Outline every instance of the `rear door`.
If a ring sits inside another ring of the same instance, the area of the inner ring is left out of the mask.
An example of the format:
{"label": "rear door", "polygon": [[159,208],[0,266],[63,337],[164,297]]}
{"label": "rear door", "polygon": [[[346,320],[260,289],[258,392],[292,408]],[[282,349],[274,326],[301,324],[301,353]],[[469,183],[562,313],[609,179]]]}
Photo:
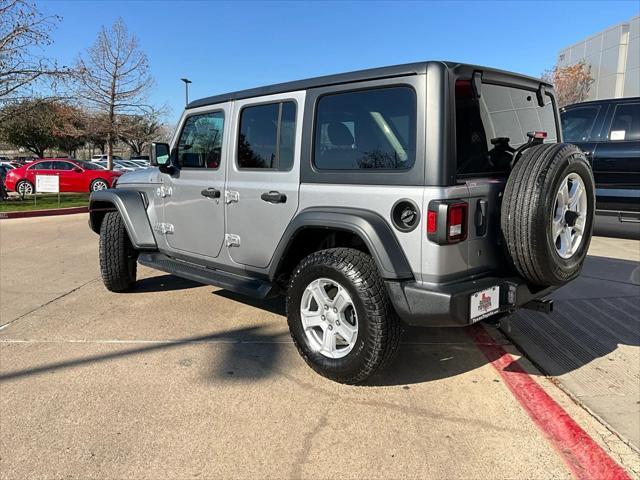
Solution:
{"label": "rear door", "polygon": [[285,229],[297,211],[300,176],[300,145],[302,130],[302,120],[305,92],[288,93],[238,101],[234,102],[234,122],[226,192],[227,244],[231,259],[240,264],[263,268],[269,265],[276,247]]}
{"label": "rear door", "polygon": [[169,250],[178,253],[213,258],[218,257],[224,238],[224,208],[223,195],[225,179],[225,161],[229,135],[227,124],[231,111],[231,103],[224,103],[214,107],[189,113],[183,120],[181,129],[171,153],[181,167],[172,174],[161,174],[162,187],[157,190],[157,195],[163,197],[164,219],[163,224],[155,226],[156,230],[165,235]]}
{"label": "rear door", "polygon": [[477,273],[494,268],[502,263],[502,248],[500,244],[500,219],[501,197],[506,181],[511,155],[505,152],[496,139],[507,138],[509,146],[516,148],[528,141],[527,131],[547,131],[547,142],[557,142],[557,124],[551,97],[546,95],[544,108],[538,105],[535,92],[513,87],[483,83],[481,97],[477,100],[464,82],[459,80],[456,86],[456,150],[458,179],[464,181],[468,189],[469,213],[467,221],[468,231],[468,268],[471,273]]}
{"label": "rear door", "polygon": [[593,167],[596,184],[596,192],[598,204],[598,209],[632,211],[640,211],[640,102],[625,102],[615,106],[605,125],[604,134],[605,140],[597,144],[593,159]]}

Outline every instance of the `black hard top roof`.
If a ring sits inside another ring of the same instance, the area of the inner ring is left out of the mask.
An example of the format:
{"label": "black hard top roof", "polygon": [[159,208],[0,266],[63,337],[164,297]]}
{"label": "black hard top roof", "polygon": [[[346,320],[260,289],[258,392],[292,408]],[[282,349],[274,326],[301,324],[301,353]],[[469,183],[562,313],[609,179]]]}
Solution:
{"label": "black hard top roof", "polygon": [[405,76],[425,74],[429,63],[439,63],[450,69],[455,69],[463,67],[503,74],[541,83],[541,80],[526,76],[500,70],[454,62],[432,61],[420,62],[362,70],[282,83],[232,92],[203,98],[190,102],[185,108],[189,109],[236,100],[287,92],[347,83]]}

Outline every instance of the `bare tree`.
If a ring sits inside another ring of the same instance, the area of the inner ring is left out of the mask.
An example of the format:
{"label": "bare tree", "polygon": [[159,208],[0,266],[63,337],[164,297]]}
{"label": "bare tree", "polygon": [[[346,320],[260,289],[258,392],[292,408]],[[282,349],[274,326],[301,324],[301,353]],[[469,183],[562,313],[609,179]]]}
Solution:
{"label": "bare tree", "polygon": [[25,96],[24,90],[33,85],[39,80],[65,73],[65,69],[58,69],[55,63],[47,59],[41,49],[53,43],[49,33],[60,20],[59,16],[44,16],[37,9],[34,3],[27,0],[0,0],[0,104],[17,103]]}
{"label": "bare tree", "polygon": [[152,142],[158,138],[161,132],[162,124],[155,113],[149,115],[140,115],[124,117],[120,123],[121,127],[120,138],[124,143],[126,143],[135,155],[142,155],[145,148]]}
{"label": "bare tree", "polygon": [[118,139],[121,128],[119,119],[125,116],[140,115],[150,110],[147,104],[147,94],[153,83],[146,54],[140,49],[136,37],[129,33],[123,20],[119,19],[108,29],[102,28],[94,45],[86,50],[85,55],[78,58],[76,69],[77,93],[96,113],[104,113],[106,120],[106,141],[109,170],[113,168],[113,148]]}
{"label": "bare tree", "polygon": [[591,75],[591,66],[583,61],[570,66],[562,67],[557,66],[550,70],[545,71],[542,76],[544,80],[554,85],[554,89],[556,94],[556,99],[559,107],[576,103],[582,102],[588,99],[590,88],[594,81]]}

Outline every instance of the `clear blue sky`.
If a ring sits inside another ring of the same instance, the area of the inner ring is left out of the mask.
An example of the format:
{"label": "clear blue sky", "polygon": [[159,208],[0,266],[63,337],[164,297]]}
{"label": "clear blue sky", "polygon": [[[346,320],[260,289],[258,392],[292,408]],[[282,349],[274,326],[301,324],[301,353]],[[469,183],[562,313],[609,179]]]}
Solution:
{"label": "clear blue sky", "polygon": [[167,104],[171,110],[168,120],[175,122],[184,106],[184,85],[179,79],[185,76],[192,80],[190,99],[251,87],[320,75],[429,59],[442,59],[480,64],[537,76],[555,63],[558,50],[593,33],[638,14],[638,1],[539,1],[361,2],[318,1],[314,2],[113,1],[42,1],[37,3],[45,13],[62,15],[63,19],[53,36],[56,43],[49,49],[50,56],[65,64],[71,64],[78,52],[92,44],[101,25],[109,25],[120,15],[148,54],[156,84],[151,100],[157,104]]}

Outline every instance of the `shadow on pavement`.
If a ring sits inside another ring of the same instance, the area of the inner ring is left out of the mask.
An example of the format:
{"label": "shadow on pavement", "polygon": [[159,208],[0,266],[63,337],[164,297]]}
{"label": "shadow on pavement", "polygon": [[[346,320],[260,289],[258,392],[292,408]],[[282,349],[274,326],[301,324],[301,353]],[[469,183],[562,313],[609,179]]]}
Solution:
{"label": "shadow on pavement", "polygon": [[200,283],[185,279],[169,274],[161,275],[139,279],[135,284],[134,289],[126,293],[132,294],[141,293],[156,292],[184,290],[202,286]]}

